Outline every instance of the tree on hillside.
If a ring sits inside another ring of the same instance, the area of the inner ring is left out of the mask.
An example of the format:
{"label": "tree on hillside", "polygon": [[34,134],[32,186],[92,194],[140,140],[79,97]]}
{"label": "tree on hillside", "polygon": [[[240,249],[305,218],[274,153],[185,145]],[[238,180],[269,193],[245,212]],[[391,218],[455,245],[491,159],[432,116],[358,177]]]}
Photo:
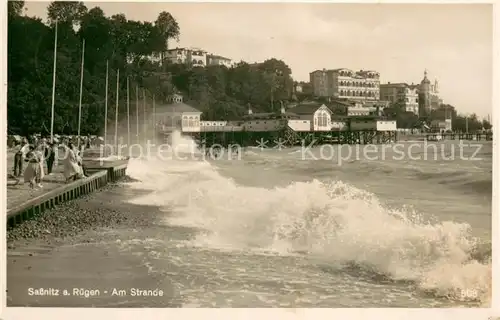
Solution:
{"label": "tree on hillside", "polygon": [[9,1],[7,2],[8,6],[8,14],[9,18],[12,17],[19,16],[22,14],[24,7],[24,1]]}
{"label": "tree on hillside", "polygon": [[247,105],[251,104],[255,112],[271,112],[271,98],[274,99],[275,111],[279,109],[279,100],[288,101],[292,98],[293,82],[289,66],[282,60],[270,59],[258,64],[239,63],[233,67],[211,66],[204,68],[157,62],[155,56],[165,59],[164,53],[168,46],[168,41],[180,37],[180,27],[174,17],[167,12],[161,12],[155,22],[129,20],[123,13],[107,17],[99,6],[88,10],[82,2],[57,2],[50,3],[47,10],[49,21],[47,25],[37,18],[22,16],[23,2],[9,2],[8,39],[8,124],[10,132],[24,135],[35,132],[49,134],[52,99],[52,77],[54,57],[55,24],[57,20],[57,57],[54,131],[75,134],[78,126],[78,114],[82,44],[85,39],[85,56],[82,104],[82,115],[81,132],[95,134],[102,132],[104,122],[104,106],[106,87],[106,64],[109,63],[108,112],[108,123],[114,121],[115,110],[117,70],[120,70],[119,95],[119,115],[125,114],[127,78],[130,84],[131,112],[135,112],[135,97],[138,92],[142,105],[143,89],[150,105],[153,95],[158,104],[164,103],[173,92],[184,94],[184,100],[202,111],[205,118],[213,120],[236,119],[246,113]]}
{"label": "tree on hillside", "polygon": [[157,46],[160,57],[161,64],[165,66],[165,53],[168,48],[168,40],[173,39],[178,40],[180,35],[180,29],[178,24],[174,17],[168,12],[162,11],[159,15],[155,22],[155,27],[159,30],[159,34]]}
{"label": "tree on hillside", "polygon": [[47,9],[47,13],[50,25],[55,24],[55,22],[73,25],[75,24],[78,25],[88,9],[83,2],[56,1],[55,1],[50,3]]}

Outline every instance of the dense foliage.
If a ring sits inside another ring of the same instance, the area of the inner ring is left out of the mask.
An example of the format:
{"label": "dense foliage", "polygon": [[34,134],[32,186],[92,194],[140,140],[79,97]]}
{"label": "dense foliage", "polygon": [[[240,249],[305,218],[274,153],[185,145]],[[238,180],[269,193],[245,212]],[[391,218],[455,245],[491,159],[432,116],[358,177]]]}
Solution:
{"label": "dense foliage", "polygon": [[192,68],[186,65],[171,65],[163,58],[169,41],[180,37],[180,28],[174,17],[167,12],[160,12],[155,23],[129,20],[122,14],[107,17],[99,7],[89,9],[81,2],[52,2],[48,7],[48,23],[44,24],[39,18],[23,16],[23,1],[9,2],[8,37],[8,121],[9,133],[26,134],[37,132],[48,133],[50,129],[54,43],[57,20],[57,52],[54,132],[76,133],[78,125],[78,113],[82,46],[85,39],[84,71],[81,132],[94,134],[102,131],[104,119],[106,64],[109,60],[108,118],[111,123],[114,118],[116,95],[116,72],[120,71],[119,115],[126,115],[126,102],[127,76],[130,80],[131,113],[135,110],[136,87],[141,101],[145,92],[149,112],[153,95],[157,104],[165,103],[168,96],[175,92],[181,92],[189,104],[203,111],[207,119],[235,118],[245,113],[249,103],[255,110],[268,111],[278,108],[278,100],[288,99],[291,95],[292,87],[291,70],[284,62],[274,59],[252,65],[242,62],[229,69],[222,66],[198,67]]}
{"label": "dense foliage", "polygon": [[[109,67],[108,121],[113,123],[115,116],[117,70],[120,72],[119,91],[119,117],[126,114],[127,77],[130,81],[131,114],[135,111],[136,96],[140,97],[141,113],[144,96],[150,113],[153,95],[158,106],[165,102],[174,91],[183,94],[186,102],[204,112],[205,119],[235,119],[246,113],[249,103],[255,111],[278,111],[280,101],[311,99],[309,92],[293,94],[293,82],[289,66],[281,60],[272,59],[256,64],[241,62],[229,69],[223,66],[193,67],[187,65],[169,64],[165,57],[169,41],[180,38],[181,29],[174,17],[167,12],[160,12],[155,22],[129,20],[123,13],[107,17],[98,6],[89,10],[82,2],[52,2],[47,9],[48,23],[43,23],[41,19],[23,15],[24,1],[8,1],[8,129],[11,134],[49,133],[51,117],[54,43],[57,25],[57,50],[54,133],[73,134],[77,132],[82,46],[85,39],[84,71],[81,134],[100,134],[104,126],[104,111],[106,92],[106,76],[107,62]],[[409,128],[419,126],[421,121],[414,115],[406,113],[396,106],[392,106],[386,113],[395,115],[400,126]],[[465,118],[454,114],[454,127],[465,129]],[[469,131],[483,126],[473,115],[469,120]]]}

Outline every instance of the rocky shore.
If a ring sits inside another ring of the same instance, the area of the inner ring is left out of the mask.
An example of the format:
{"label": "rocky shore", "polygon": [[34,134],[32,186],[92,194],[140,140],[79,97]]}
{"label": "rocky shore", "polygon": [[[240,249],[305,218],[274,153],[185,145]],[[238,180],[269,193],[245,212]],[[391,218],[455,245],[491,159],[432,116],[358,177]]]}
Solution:
{"label": "rocky shore", "polygon": [[16,247],[32,240],[41,240],[49,244],[54,244],[61,240],[67,240],[68,237],[73,237],[84,231],[102,228],[109,228],[120,225],[128,225],[139,226],[144,223],[148,223],[148,220],[144,214],[130,214],[129,210],[125,210],[123,200],[122,192],[125,187],[123,183],[134,181],[130,178],[126,177],[119,182],[110,184],[95,192],[65,203],[45,212],[34,218],[14,228],[7,231],[7,249],[13,249]]}

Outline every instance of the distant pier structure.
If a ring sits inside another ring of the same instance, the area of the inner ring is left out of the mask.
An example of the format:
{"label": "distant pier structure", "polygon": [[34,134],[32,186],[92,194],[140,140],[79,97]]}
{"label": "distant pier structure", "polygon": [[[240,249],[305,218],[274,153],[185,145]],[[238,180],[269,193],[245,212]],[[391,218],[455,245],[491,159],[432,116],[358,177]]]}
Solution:
{"label": "distant pier structure", "polygon": [[299,104],[287,109],[282,104],[280,112],[272,113],[254,113],[250,105],[248,109],[248,114],[238,121],[201,121],[202,112],[183,102],[181,95],[174,95],[169,104],[157,107],[157,112],[155,116],[157,120],[156,127],[158,134],[162,137],[168,137],[173,131],[177,130],[196,139],[207,148],[216,145],[227,147],[231,145],[248,146],[264,145],[269,148],[276,147],[324,144],[377,144],[397,141],[396,121],[385,119],[376,114],[370,114],[364,107],[348,105],[352,108],[346,115],[340,116],[335,115],[325,104],[313,102],[307,102]]}

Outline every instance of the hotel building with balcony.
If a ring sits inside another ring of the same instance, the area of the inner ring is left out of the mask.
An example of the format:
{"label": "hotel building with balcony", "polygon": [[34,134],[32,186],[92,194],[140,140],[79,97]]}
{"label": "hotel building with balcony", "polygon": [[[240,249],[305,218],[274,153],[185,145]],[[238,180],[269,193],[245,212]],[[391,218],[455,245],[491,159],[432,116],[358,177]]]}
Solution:
{"label": "hotel building with balcony", "polygon": [[389,83],[380,85],[380,95],[381,99],[389,101],[391,103],[398,103],[404,106],[405,110],[409,112],[413,112],[421,117],[426,117],[434,110],[438,109],[443,102],[439,95],[439,87],[438,82],[436,79],[433,84],[427,77],[427,71],[424,72],[424,77],[420,83],[416,85],[412,84],[410,85],[406,83]]}
{"label": "hotel building with balcony", "polygon": [[226,67],[229,68],[232,66],[232,60],[228,58],[222,56],[210,54],[208,55],[207,56],[207,65],[221,65]]}
{"label": "hotel building with balcony", "polygon": [[382,100],[388,101],[391,103],[398,103],[404,107],[405,111],[413,113],[417,115],[419,114],[419,87],[418,85],[403,83],[392,83],[388,82],[390,83],[380,85],[380,96]]}
{"label": "hotel building with balcony", "polygon": [[366,71],[362,70],[358,71],[354,71],[346,68],[339,68],[341,69],[326,70],[326,69],[314,71],[310,73],[310,82],[313,88],[313,95],[321,97],[329,97],[342,98],[356,101],[379,100],[380,98],[380,74],[375,71]]}
{"label": "hotel building with balcony", "polygon": [[190,65],[194,67],[204,67],[210,65],[223,65],[227,67],[231,67],[232,63],[231,59],[220,56],[206,53],[207,51],[197,48],[174,48],[166,51],[166,58],[170,63],[177,64],[186,64]]}

